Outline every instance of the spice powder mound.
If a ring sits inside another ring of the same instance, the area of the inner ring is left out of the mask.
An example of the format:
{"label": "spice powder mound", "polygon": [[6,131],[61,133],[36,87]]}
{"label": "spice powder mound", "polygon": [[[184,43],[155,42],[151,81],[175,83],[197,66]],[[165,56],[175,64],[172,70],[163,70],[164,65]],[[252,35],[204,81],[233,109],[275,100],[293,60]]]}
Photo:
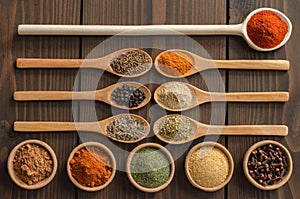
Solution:
{"label": "spice powder mound", "polygon": [[112,174],[112,169],[110,165],[110,161],[107,155],[97,147],[91,147],[87,148],[83,148],[78,151],[75,153],[73,158],[69,161],[72,176],[82,185],[84,186],[91,187],[100,186],[106,183],[110,178]]}
{"label": "spice powder mound", "polygon": [[183,75],[187,73],[192,67],[193,66],[191,62],[186,58],[177,53],[173,52],[167,52],[165,53],[164,53],[159,57],[158,62],[160,64],[160,68],[165,72],[169,74],[175,73],[172,75]]}
{"label": "spice powder mound", "polygon": [[216,187],[221,184],[226,180],[229,173],[229,162],[227,157],[220,149],[216,148],[212,148],[208,146],[204,146],[192,153],[191,157],[188,161],[188,169],[191,176],[195,183],[203,187],[210,188]]}
{"label": "spice powder mound", "polygon": [[33,185],[44,180],[50,176],[53,170],[53,161],[51,156],[49,152],[43,147],[37,144],[25,144],[20,147],[16,152],[13,162],[13,168],[17,177],[24,182],[29,185]]}

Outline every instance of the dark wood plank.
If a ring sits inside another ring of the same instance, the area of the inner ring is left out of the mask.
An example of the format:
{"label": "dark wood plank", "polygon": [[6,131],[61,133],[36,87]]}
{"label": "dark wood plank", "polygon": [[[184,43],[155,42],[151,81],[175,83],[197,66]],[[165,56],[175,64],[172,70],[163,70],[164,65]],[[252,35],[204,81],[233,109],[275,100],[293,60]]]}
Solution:
{"label": "dark wood plank", "polygon": [[[242,168],[242,163],[243,155],[250,146],[256,142],[266,139],[273,139],[284,143],[284,138],[269,136],[242,136],[232,136],[228,138],[228,146],[235,160],[235,170],[233,179],[228,189],[228,196],[235,198],[265,198],[280,198],[280,193],[285,192],[285,198],[291,198],[290,193],[285,189],[288,189],[288,185],[282,188],[277,191],[263,192],[253,187],[245,178]],[[243,91],[249,92],[260,91],[288,91],[289,79],[289,72],[267,71],[244,71],[234,70],[228,72],[228,91],[232,92]],[[228,106],[228,124],[284,124],[283,116],[285,103],[230,103]],[[234,37],[230,37],[229,42],[229,59],[286,59],[285,47],[273,52],[256,52],[249,47],[241,38]],[[271,0],[259,1],[244,1],[230,0],[230,24],[241,23],[250,11],[260,7],[272,7],[285,12],[282,1]]]}
{"label": "dark wood plank", "polygon": [[[226,0],[204,1],[184,1],[180,0],[176,1],[167,0],[139,1],[135,0],[121,1],[84,1],[83,8],[83,24],[211,24],[226,23]],[[163,191],[153,194],[147,194],[137,190],[128,180],[126,174],[123,172],[128,153],[138,144],[130,145],[119,144],[105,139],[101,136],[93,134],[88,134],[83,132],[80,136],[81,141],[88,141],[93,140],[102,142],[109,146],[113,151],[118,162],[119,170],[113,182],[104,190],[94,193],[78,192],[78,198],[94,197],[105,198],[187,198],[201,197],[224,198],[225,194],[224,189],[214,193],[208,193],[195,189],[188,181],[184,172],[184,160],[188,149],[197,143],[205,139],[200,139],[190,144],[179,146],[167,146],[176,160],[176,174],[171,184]],[[96,57],[107,54],[121,48],[130,47],[145,48],[151,54],[153,58],[163,49],[172,48],[180,48],[190,50],[200,55],[216,59],[226,59],[226,41],[225,37],[194,37],[190,38],[185,36],[165,37],[161,36],[151,37],[119,37],[84,37],[82,45],[82,57]],[[223,124],[225,119],[225,105],[220,103],[218,104],[206,104],[183,114],[189,115],[202,122],[206,123]],[[104,87],[116,82],[124,80],[107,73],[97,70],[86,70],[81,72],[81,89],[86,90]],[[187,79],[191,83],[205,90],[218,91],[224,90],[225,74],[224,70],[220,73],[214,70],[201,73]],[[80,121],[87,121],[105,118],[124,111],[114,109],[109,106],[102,103],[85,102],[81,104]],[[159,74],[153,69],[146,75],[133,80],[149,85],[149,87],[153,92],[159,83],[171,80],[165,78]],[[160,116],[167,114],[152,101],[149,105],[142,109],[134,112],[141,115],[146,118],[152,123]],[[137,144],[151,141],[161,143],[151,134],[149,138]],[[213,139],[225,144],[224,136],[219,139],[217,137],[211,138],[205,137],[206,140]],[[221,107],[224,114],[220,114],[220,108]]]}
{"label": "dark wood plank", "polygon": [[[18,90],[72,90],[75,78],[77,74],[77,70],[50,70],[46,69],[22,70],[15,68],[15,61],[17,57],[68,58],[79,58],[80,54],[80,37],[63,37],[17,36],[17,25],[23,23],[52,24],[80,24],[80,0],[73,1],[67,0],[54,0],[38,1],[34,0],[24,1],[14,1],[1,1],[1,87],[1,108],[0,119],[2,124],[0,141],[1,157],[0,171],[1,173],[0,185],[1,198],[75,198],[75,190],[66,173],[66,160],[71,150],[77,143],[77,135],[72,133],[59,133],[55,134],[49,133],[44,134],[38,133],[31,134],[27,132],[23,134],[12,132],[12,125],[15,120],[34,120],[57,121],[72,121],[72,102],[13,102],[12,97],[13,91]],[[14,145],[25,139],[37,139],[42,140],[49,144],[55,151],[58,159],[59,165],[57,175],[49,185],[42,189],[34,191],[28,191],[18,188],[9,178],[6,169],[6,159],[8,154]]]}

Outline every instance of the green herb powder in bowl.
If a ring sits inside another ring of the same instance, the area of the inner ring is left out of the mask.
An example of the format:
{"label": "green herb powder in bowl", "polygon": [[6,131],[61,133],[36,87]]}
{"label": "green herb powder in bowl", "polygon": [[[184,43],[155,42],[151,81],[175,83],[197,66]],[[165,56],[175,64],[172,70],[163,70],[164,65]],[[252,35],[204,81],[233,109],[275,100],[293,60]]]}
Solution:
{"label": "green herb powder in bowl", "polygon": [[140,145],[134,149],[128,159],[127,166],[128,176],[130,180],[133,184],[135,186],[139,189],[146,192],[156,192],[165,188],[171,181],[173,177],[175,168],[174,164],[173,159],[170,153],[164,148],[161,145],[153,143],[147,143]]}

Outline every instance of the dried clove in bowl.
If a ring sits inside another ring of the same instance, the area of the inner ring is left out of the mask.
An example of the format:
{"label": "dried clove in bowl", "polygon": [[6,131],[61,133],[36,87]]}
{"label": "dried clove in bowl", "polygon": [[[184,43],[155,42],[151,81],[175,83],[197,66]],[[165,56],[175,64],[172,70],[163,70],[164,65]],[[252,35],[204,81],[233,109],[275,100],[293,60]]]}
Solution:
{"label": "dried clove in bowl", "polygon": [[277,189],[284,185],[289,179],[292,173],[293,167],[292,158],[289,152],[283,145],[278,142],[271,140],[265,140],[255,144],[251,146],[245,154],[243,164],[244,173],[249,182],[256,187],[263,190],[272,190]]}

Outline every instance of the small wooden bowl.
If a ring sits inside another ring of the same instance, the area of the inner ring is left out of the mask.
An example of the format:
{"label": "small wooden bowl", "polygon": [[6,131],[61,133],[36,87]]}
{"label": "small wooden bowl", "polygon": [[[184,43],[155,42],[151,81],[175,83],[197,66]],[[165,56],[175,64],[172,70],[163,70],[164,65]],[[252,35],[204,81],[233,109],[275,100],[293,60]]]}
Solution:
{"label": "small wooden bowl", "polygon": [[[72,150],[67,161],[67,173],[70,179],[74,185],[82,190],[92,192],[101,190],[108,186],[112,181],[113,180],[116,173],[116,161],[114,156],[110,149],[108,148],[104,145],[100,143],[96,142],[87,142],[79,145]],[[108,157],[109,158],[112,170],[112,172],[111,176],[108,181],[104,184],[100,186],[90,187],[84,186],[82,185],[72,176],[70,164],[69,163],[70,161],[73,157],[76,152],[85,147],[87,148],[90,147],[95,147],[99,149],[105,153]]]}
{"label": "small wooden bowl", "polygon": [[[130,182],[138,189],[144,192],[152,193],[160,191],[164,189],[169,185],[172,180],[174,176],[175,171],[175,167],[174,160],[171,154],[167,149],[160,145],[155,143],[145,143],[138,146],[132,150],[128,157],[126,167],[127,175]],[[135,153],[141,149],[147,147],[151,147],[159,149],[169,160],[170,164],[170,173],[171,171],[169,178],[165,183],[158,187],[154,188],[147,188],[140,185],[136,182],[131,174],[130,167],[131,161]]]}
{"label": "small wooden bowl", "polygon": [[[249,182],[256,187],[262,190],[274,190],[279,188],[285,184],[289,179],[291,176],[293,168],[293,163],[292,158],[289,152],[283,145],[276,141],[270,140],[265,140],[254,144],[248,149],[244,156],[243,163],[243,167],[244,173]],[[283,153],[285,154],[288,166],[288,171],[283,177],[282,181],[279,182],[274,184],[275,185],[270,185],[264,186],[260,184],[256,181],[250,176],[247,164],[249,157],[252,151],[262,146],[267,145],[267,144],[271,144],[278,147],[282,149]]]}
{"label": "small wooden bowl", "polygon": [[[193,186],[207,192],[213,192],[222,189],[231,179],[233,174],[234,168],[234,162],[232,157],[229,151],[222,145],[218,143],[209,141],[205,141],[207,142],[203,142],[196,145],[189,151],[186,157],[185,164],[185,171],[188,179]],[[222,151],[226,156],[228,160],[229,166],[229,171],[226,180],[222,183],[214,187],[205,187],[200,185],[195,182],[191,175],[189,171],[189,166],[188,164],[192,154],[197,150],[201,148],[206,146],[210,146],[218,149]]]}
{"label": "small wooden bowl", "polygon": [[[16,184],[20,187],[28,190],[32,190],[41,188],[45,186],[51,182],[55,176],[56,175],[58,163],[57,162],[57,158],[54,151],[53,150],[49,145],[42,141],[38,140],[25,140],[14,147],[11,152],[8,158],[7,162],[8,172],[11,178],[14,182]],[[19,148],[26,144],[35,144],[40,146],[47,150],[51,156],[53,163],[53,169],[51,174],[48,178],[44,179],[44,180],[32,185],[29,185],[17,177],[13,168],[13,161],[16,153]]]}

